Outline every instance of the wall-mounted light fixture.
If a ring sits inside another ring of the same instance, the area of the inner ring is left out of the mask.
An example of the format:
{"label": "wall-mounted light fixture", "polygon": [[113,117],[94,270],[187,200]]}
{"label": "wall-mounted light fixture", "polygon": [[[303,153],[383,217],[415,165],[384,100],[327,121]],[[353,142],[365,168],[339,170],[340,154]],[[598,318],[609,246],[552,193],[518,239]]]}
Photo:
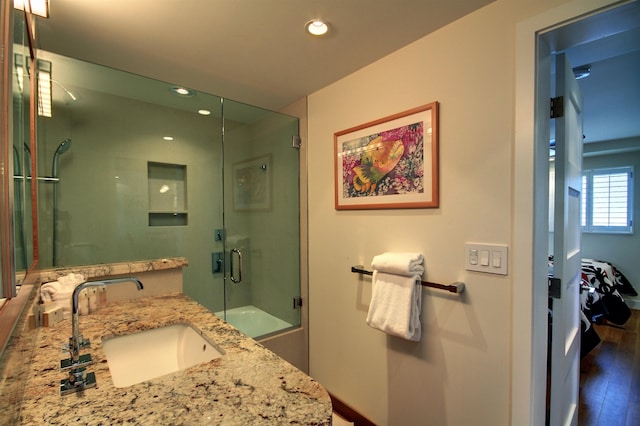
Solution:
{"label": "wall-mounted light fixture", "polygon": [[23,10],[28,12],[45,18],[49,18],[49,0],[14,0],[14,8],[19,10]]}
{"label": "wall-mounted light fixture", "polygon": [[46,117],[52,117],[52,63],[49,61],[41,60],[39,59],[37,63],[38,102],[38,115]]}
{"label": "wall-mounted light fixture", "polygon": [[[52,117],[52,82],[55,82],[52,78],[52,63],[49,61],[38,59],[37,64],[38,104],[38,115],[48,117]],[[17,86],[20,93],[24,91],[25,77],[28,78],[31,58],[26,58],[19,54],[14,54],[14,71],[16,78]],[[66,93],[75,101],[77,97],[63,87]]]}
{"label": "wall-mounted light fixture", "polygon": [[310,35],[315,36],[323,36],[327,34],[329,29],[327,22],[321,19],[312,19],[305,24],[305,29]]}
{"label": "wall-mounted light fixture", "polygon": [[591,65],[584,65],[573,68],[574,75],[577,80],[585,78],[590,76],[591,70]]}

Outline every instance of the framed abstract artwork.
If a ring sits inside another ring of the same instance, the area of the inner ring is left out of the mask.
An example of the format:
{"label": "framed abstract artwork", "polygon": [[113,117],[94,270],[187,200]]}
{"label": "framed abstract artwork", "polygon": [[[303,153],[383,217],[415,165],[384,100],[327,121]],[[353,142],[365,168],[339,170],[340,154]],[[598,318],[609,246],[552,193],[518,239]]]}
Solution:
{"label": "framed abstract artwork", "polygon": [[236,163],[232,167],[233,193],[233,205],[235,211],[266,211],[271,209],[272,173],[271,168],[272,158],[269,154],[260,157]]}
{"label": "framed abstract artwork", "polygon": [[438,134],[438,102],[428,104],[338,132],[334,134],[335,188],[335,209],[340,210],[373,209],[424,208],[435,208],[439,206]]}

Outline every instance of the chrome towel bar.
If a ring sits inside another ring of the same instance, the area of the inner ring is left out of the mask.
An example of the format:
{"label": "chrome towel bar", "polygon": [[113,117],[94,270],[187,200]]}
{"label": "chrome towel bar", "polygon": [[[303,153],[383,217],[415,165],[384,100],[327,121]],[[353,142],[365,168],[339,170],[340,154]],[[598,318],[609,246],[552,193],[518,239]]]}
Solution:
{"label": "chrome towel bar", "polygon": [[[465,286],[464,282],[456,282],[450,285],[446,285],[424,281],[420,281],[420,285],[427,287],[440,289],[450,291],[448,292],[459,294],[464,292]],[[365,275],[373,275],[373,272],[368,270],[364,270],[362,266],[358,265],[359,266],[351,266],[351,273],[357,273]]]}

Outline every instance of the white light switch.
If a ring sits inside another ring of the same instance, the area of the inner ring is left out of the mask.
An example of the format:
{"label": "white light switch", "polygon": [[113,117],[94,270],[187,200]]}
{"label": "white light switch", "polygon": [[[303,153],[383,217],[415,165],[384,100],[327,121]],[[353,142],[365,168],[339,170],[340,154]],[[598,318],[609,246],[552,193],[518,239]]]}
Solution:
{"label": "white light switch", "polygon": [[496,268],[500,268],[501,266],[501,252],[496,250],[492,250],[491,255],[491,263],[492,267]]}
{"label": "white light switch", "polygon": [[468,270],[503,275],[507,275],[508,257],[508,246],[499,244],[465,243],[465,269]]}
{"label": "white light switch", "polygon": [[487,250],[481,250],[480,253],[480,266],[488,266],[489,264],[489,251]]}
{"label": "white light switch", "polygon": [[478,263],[478,251],[476,250],[470,250],[468,254],[469,256],[468,260],[471,265],[477,265]]}

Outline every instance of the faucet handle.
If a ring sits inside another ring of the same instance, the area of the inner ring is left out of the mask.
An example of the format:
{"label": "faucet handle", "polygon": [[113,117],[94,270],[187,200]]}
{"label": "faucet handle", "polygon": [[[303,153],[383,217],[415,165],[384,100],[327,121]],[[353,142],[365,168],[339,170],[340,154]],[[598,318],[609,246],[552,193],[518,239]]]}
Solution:
{"label": "faucet handle", "polygon": [[81,335],[79,335],[78,338],[74,338],[74,336],[69,337],[68,342],[62,345],[62,350],[65,352],[70,352],[75,351],[79,352],[79,350],[83,348],[90,347],[90,339],[86,339]]}
{"label": "faucet handle", "polygon": [[65,395],[81,391],[87,388],[96,387],[96,382],[95,373],[91,372],[87,373],[85,367],[77,368],[70,371],[68,378],[60,381],[60,389],[61,395]]}
{"label": "faucet handle", "polygon": [[80,335],[76,337],[70,337],[68,343],[63,345],[63,350],[69,353],[69,359],[62,359],[60,363],[60,369],[65,370],[71,368],[76,368],[83,365],[90,364],[92,361],[90,354],[86,354],[80,355],[80,350],[85,347],[89,347],[90,343],[89,339],[85,339]]}
{"label": "faucet handle", "polygon": [[63,370],[71,369],[90,364],[93,362],[92,359],[91,354],[82,354],[84,355],[79,355],[77,360],[74,360],[72,357],[63,359],[60,362],[60,369]]}

